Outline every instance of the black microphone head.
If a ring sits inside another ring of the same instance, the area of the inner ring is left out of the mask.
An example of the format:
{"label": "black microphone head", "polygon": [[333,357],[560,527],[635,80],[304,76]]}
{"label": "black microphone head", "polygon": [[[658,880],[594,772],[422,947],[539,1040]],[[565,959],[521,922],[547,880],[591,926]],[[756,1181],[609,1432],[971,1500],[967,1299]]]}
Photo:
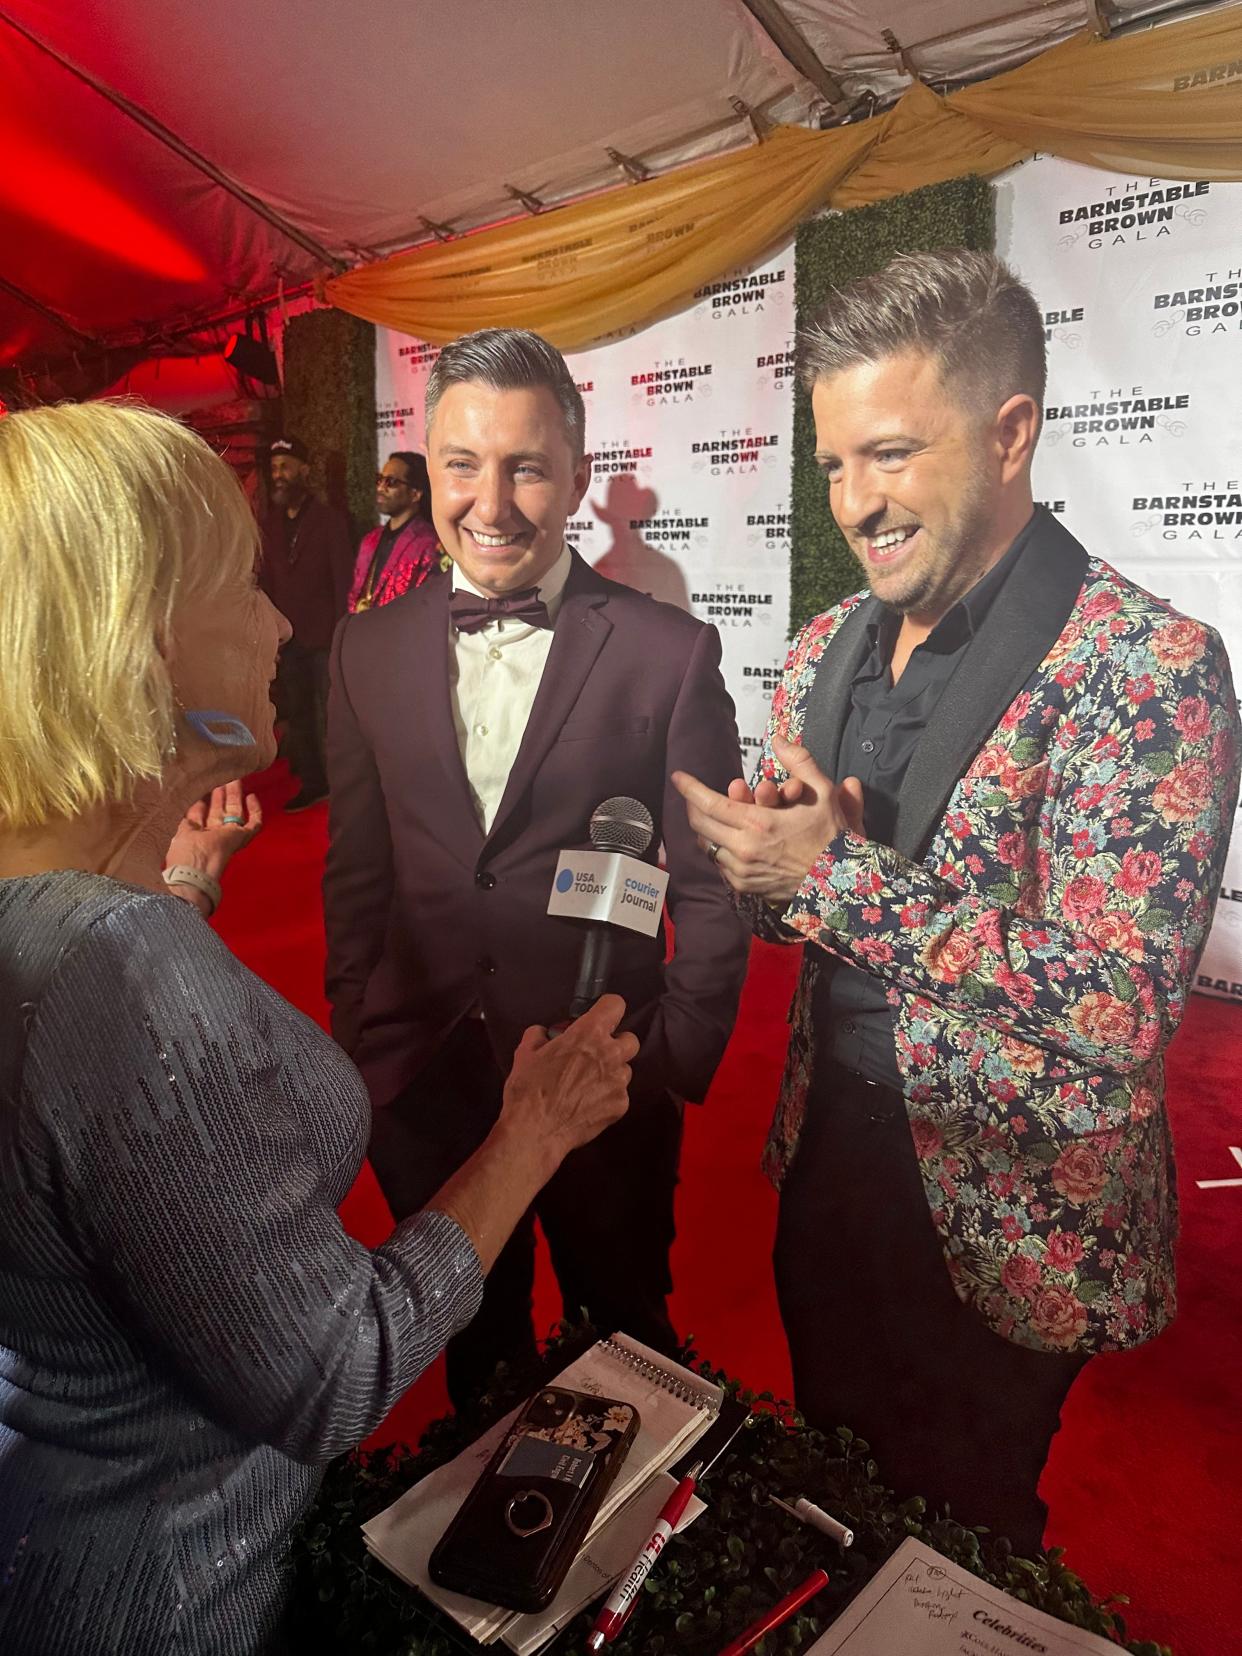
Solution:
{"label": "black microphone head", "polygon": [[654,831],[653,817],[645,805],[633,798],[618,796],[606,800],[597,807],[591,817],[589,831],[592,844],[598,850],[621,852],[641,857],[651,843]]}

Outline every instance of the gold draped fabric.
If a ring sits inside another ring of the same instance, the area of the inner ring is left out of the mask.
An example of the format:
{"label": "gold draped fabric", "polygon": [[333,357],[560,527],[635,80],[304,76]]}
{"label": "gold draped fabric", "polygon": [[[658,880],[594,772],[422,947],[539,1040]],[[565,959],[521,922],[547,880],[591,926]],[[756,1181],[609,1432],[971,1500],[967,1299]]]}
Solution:
{"label": "gold draped fabric", "polygon": [[329,303],[361,317],[439,344],[478,327],[519,325],[535,329],[563,349],[579,349],[678,310],[702,287],[757,261],[788,239],[799,222],[822,207],[850,208],[964,174],[990,176],[1040,150],[1134,177],[1242,180],[1242,4],[1201,17],[1111,41],[1082,33],[1013,71],[943,98],[916,83],[885,116],[823,133],[790,126],[776,130],[761,144],[532,218],[397,256],[326,281],[322,290]]}

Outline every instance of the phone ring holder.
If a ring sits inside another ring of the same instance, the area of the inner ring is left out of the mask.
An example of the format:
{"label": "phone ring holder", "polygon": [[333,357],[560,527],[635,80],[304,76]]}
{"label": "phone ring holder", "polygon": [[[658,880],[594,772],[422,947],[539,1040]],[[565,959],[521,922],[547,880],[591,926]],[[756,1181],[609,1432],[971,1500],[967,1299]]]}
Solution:
{"label": "phone ring holder", "polygon": [[550,1527],[553,1521],[553,1509],[546,1495],[537,1490],[519,1490],[510,1498],[505,1510],[505,1521],[511,1532],[521,1538],[526,1538]]}

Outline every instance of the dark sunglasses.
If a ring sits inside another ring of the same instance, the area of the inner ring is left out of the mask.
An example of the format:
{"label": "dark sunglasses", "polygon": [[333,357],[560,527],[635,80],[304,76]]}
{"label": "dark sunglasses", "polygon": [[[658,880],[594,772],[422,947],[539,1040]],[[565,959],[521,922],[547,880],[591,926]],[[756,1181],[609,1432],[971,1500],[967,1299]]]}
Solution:
{"label": "dark sunglasses", "polygon": [[407,480],[387,475],[379,472],[376,476],[376,483],[378,487],[387,489],[396,488],[407,488],[415,486]]}

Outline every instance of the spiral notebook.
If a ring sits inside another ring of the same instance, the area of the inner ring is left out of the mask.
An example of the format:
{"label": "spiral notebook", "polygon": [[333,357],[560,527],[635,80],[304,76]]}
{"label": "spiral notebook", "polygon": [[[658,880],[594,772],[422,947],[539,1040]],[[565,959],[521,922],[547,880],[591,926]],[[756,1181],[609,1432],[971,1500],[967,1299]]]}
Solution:
{"label": "spiral notebook", "polygon": [[709,1429],[719,1411],[724,1394],[722,1389],[621,1332],[593,1346],[559,1375],[554,1384],[627,1402],[637,1408],[641,1427],[590,1533],[601,1527],[651,1476],[667,1467]]}
{"label": "spiral notebook", "polygon": [[[555,1377],[553,1384],[631,1403],[638,1411],[641,1426],[588,1535],[580,1558],[591,1553],[593,1542],[629,1503],[713,1425],[724,1395],[722,1389],[622,1333],[597,1343]],[[516,1416],[516,1409],[455,1459],[428,1476],[362,1528],[368,1549],[390,1570],[431,1599],[479,1643],[489,1644],[522,1622],[521,1650],[536,1648],[537,1618],[502,1609],[440,1588],[431,1582],[426,1568],[430,1554]],[[542,1613],[551,1636],[559,1622],[559,1600]]]}

